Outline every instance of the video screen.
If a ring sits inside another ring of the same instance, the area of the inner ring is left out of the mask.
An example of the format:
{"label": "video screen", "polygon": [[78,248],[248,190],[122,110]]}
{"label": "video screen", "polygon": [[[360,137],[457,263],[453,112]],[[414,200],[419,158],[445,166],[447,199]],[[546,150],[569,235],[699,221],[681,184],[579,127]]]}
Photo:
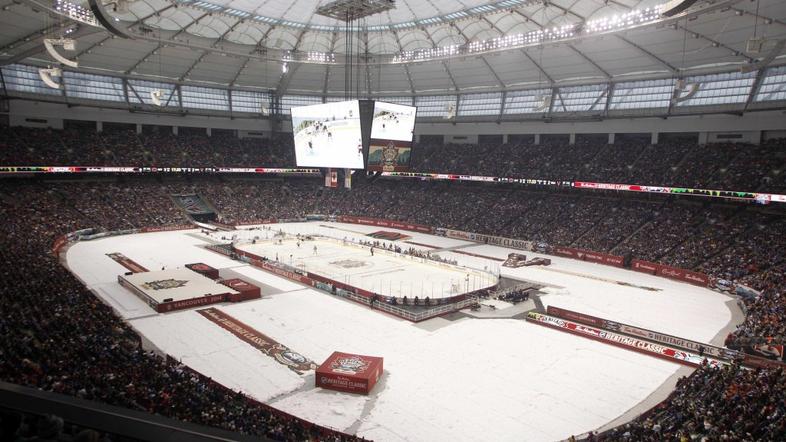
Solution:
{"label": "video screen", "polygon": [[388,103],[377,101],[374,105],[373,119],[368,153],[367,170],[376,171],[408,171],[410,167],[413,135],[416,113],[416,107]]}
{"label": "video screen", "polygon": [[364,163],[361,133],[361,127],[358,101],[351,101],[331,103],[300,107],[292,107],[291,114],[297,167],[311,167],[363,169]]}
{"label": "video screen", "polygon": [[374,113],[373,117],[371,139],[390,140],[412,142],[416,115],[416,107],[376,101],[374,104]]}

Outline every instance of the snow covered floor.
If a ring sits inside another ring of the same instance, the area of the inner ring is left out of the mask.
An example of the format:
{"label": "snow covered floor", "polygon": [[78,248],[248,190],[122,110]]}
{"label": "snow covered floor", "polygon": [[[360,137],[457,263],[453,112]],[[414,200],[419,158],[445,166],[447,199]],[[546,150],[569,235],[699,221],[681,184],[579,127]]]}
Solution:
{"label": "snow covered floor", "polygon": [[[416,325],[369,309],[349,301],[291,283],[200,248],[199,236],[190,231],[153,233],[109,238],[75,244],[67,251],[68,266],[104,299],[130,320],[131,325],[158,348],[220,382],[291,413],[319,423],[381,441],[483,441],[558,440],[602,426],[638,404],[676,372],[678,365],[521,321],[508,319],[434,319],[435,327]],[[334,350],[385,357],[385,374],[370,396],[350,395],[314,389],[313,374],[298,375],[246,344],[192,310],[160,315],[135,302],[135,296],[118,287],[115,276],[127,270],[104,255],[117,251],[149,269],[181,267],[187,263],[203,262],[218,268],[229,268],[283,291],[246,303],[220,305],[219,309],[314,361],[321,362]],[[552,270],[536,267],[502,268],[502,274],[561,287],[542,297],[543,302],[694,339],[709,340],[731,319],[724,296],[701,288],[610,267],[553,257]],[[383,228],[320,222],[274,226],[293,233],[319,233],[362,238],[364,234]],[[504,258],[512,250],[408,232],[416,241],[442,248],[453,247],[476,254]],[[479,268],[500,262],[445,251],[462,264]],[[656,291],[618,285],[615,280],[653,287]]]}
{"label": "snow covered floor", "polygon": [[[539,256],[551,259],[553,264],[548,267],[538,266],[515,268],[500,267],[502,276],[529,280],[556,287],[545,289],[551,294],[541,297],[544,306],[552,305],[650,329],[686,338],[707,342],[731,320],[731,313],[725,303],[729,298],[711,290],[650,275],[613,267],[570,259],[526,252],[528,258]],[[497,258],[506,258],[509,251],[500,247],[485,245],[476,245],[460,249],[467,252]],[[477,266],[495,261],[450,252],[443,255]],[[636,287],[618,285],[615,280],[658,290],[652,291]]]}

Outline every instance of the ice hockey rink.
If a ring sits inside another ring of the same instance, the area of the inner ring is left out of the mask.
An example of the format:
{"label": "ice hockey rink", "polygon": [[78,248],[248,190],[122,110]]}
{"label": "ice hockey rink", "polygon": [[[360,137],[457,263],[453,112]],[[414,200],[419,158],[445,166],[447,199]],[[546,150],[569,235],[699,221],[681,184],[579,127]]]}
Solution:
{"label": "ice hockey rink", "polygon": [[[379,441],[482,441],[559,440],[601,427],[637,407],[657,391],[665,398],[662,386],[672,384],[680,365],[513,319],[437,318],[415,324],[289,281],[204,249],[203,245],[248,239],[280,230],[290,234],[316,234],[358,241],[381,228],[351,224],[313,222],[271,225],[237,232],[218,232],[208,235],[196,230],[118,236],[76,243],[67,250],[66,261],[71,270],[132,325],[150,347],[173,357],[230,388],[244,392],[275,407],[317,423]],[[612,267],[553,257],[551,267],[499,268],[500,260],[515,250],[418,233],[400,231],[412,238],[399,246],[426,249],[473,269],[492,269],[508,277],[537,282],[547,287],[541,302],[708,343],[732,327],[733,305],[729,298],[706,289]],[[117,275],[128,271],[105,254],[119,252],[148,269],[183,267],[186,263],[202,262],[263,286],[262,300],[212,306],[318,363],[336,350],[385,357],[385,373],[369,397],[315,389],[313,372],[299,375],[204,318],[195,309],[159,315],[117,284]],[[397,272],[402,285],[419,283],[402,278],[421,278],[420,273]],[[343,259],[339,255],[320,257],[327,262]],[[303,261],[314,251],[305,246]],[[318,255],[332,250],[318,246]],[[645,287],[622,286],[619,281]]]}
{"label": "ice hockey rink", "polygon": [[[237,248],[271,260],[279,261],[307,272],[312,272],[346,284],[386,296],[401,297],[444,298],[496,285],[498,278],[497,274],[488,269],[472,269],[392,252],[381,247],[375,247],[373,256],[370,247],[352,241],[321,236],[310,240],[300,240],[290,235],[282,239],[262,239],[235,244]],[[403,250],[414,246],[402,242]],[[381,241],[391,245],[392,241]]]}

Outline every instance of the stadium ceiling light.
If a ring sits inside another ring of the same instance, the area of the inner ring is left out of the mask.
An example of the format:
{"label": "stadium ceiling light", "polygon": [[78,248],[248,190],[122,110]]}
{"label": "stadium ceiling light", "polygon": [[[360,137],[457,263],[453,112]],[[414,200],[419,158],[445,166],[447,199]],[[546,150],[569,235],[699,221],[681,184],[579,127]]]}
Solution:
{"label": "stadium ceiling light", "polygon": [[39,71],[39,75],[42,81],[48,86],[54,89],[62,89],[62,85],[51,78],[54,77],[62,77],[62,70],[59,68],[40,68]]}
{"label": "stadium ceiling light", "polygon": [[535,112],[543,112],[547,110],[550,106],[551,102],[551,95],[541,95],[537,97],[536,96],[535,105],[532,109]]}
{"label": "stadium ceiling light", "polygon": [[[688,83],[683,79],[678,79],[675,84],[675,87],[672,99],[672,103],[675,104],[686,101],[694,97],[699,90],[700,86],[699,82]],[[687,90],[687,93],[684,92]]]}
{"label": "stadium ceiling light", "polygon": [[597,33],[612,32],[657,21],[661,18],[661,10],[658,6],[639,10],[635,9],[622,15],[615,15],[585,22],[568,24],[558,27],[545,28],[523,33],[501,36],[485,40],[472,41],[462,45],[453,45],[416,50],[404,51],[394,56],[392,60],[393,63],[401,63],[427,61],[436,58],[443,58],[458,55],[467,55],[483,53],[527,46],[591,35]]}
{"label": "stadium ceiling light", "polygon": [[456,105],[453,103],[448,103],[446,107],[446,112],[444,118],[444,119],[449,120],[455,118],[456,114]]}
{"label": "stadium ceiling light", "polygon": [[150,95],[152,103],[156,106],[160,107],[162,106],[162,102],[161,100],[163,96],[163,92],[159,89],[155,89],[150,92]]}
{"label": "stadium ceiling light", "polygon": [[56,60],[62,64],[74,68],[78,68],[78,62],[70,60],[64,57],[55,50],[54,46],[62,46],[67,51],[74,51],[76,48],[76,42],[74,39],[64,38],[55,39],[51,38],[46,38],[44,41],[44,45],[48,53]]}

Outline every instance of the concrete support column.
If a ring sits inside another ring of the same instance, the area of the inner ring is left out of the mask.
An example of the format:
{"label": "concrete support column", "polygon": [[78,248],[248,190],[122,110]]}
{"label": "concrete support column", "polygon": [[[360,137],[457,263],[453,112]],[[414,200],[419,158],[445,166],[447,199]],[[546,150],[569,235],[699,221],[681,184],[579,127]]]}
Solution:
{"label": "concrete support column", "polygon": [[536,145],[540,145],[540,134],[534,134],[534,144]]}
{"label": "concrete support column", "polygon": [[706,132],[699,132],[698,137],[698,143],[699,145],[703,145],[707,144],[708,140],[708,133]]}
{"label": "concrete support column", "polygon": [[206,133],[208,137],[211,137],[212,135],[212,128],[208,127],[206,129]]}
{"label": "concrete support column", "polygon": [[142,125],[141,123],[137,123],[136,126],[136,134],[138,135],[142,134]]}
{"label": "concrete support column", "polygon": [[99,133],[103,132],[103,122],[101,121],[96,121],[96,131]]}
{"label": "concrete support column", "polygon": [[172,129],[172,134],[176,136],[178,135],[178,126],[173,126]]}
{"label": "concrete support column", "polygon": [[608,144],[611,145],[615,144],[615,133],[609,133],[608,136]]}
{"label": "concrete support column", "polygon": [[755,131],[752,136],[751,139],[751,143],[757,145],[761,144],[762,138],[762,131]]}
{"label": "concrete support column", "polygon": [[569,145],[575,145],[576,141],[576,134],[574,133],[570,133],[569,136]]}
{"label": "concrete support column", "polygon": [[659,133],[657,132],[652,132],[651,135],[651,144],[653,145],[657,145],[658,143],[659,137]]}

